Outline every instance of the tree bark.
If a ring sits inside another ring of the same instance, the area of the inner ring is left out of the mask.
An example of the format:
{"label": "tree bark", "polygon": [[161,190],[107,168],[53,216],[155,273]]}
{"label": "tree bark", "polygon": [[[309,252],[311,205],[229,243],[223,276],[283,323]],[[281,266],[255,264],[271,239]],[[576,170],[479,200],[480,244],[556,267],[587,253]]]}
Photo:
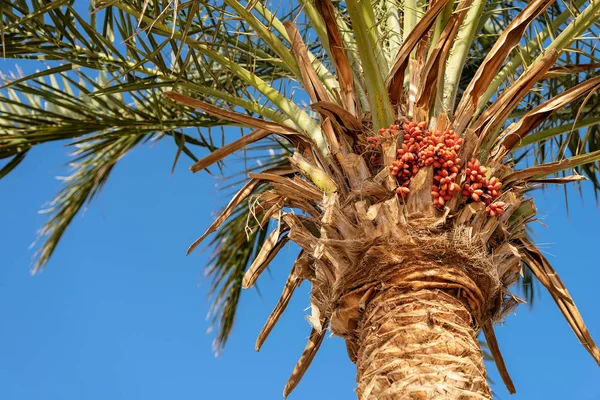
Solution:
{"label": "tree bark", "polygon": [[482,351],[478,343],[471,312],[460,300],[441,290],[426,289],[415,291],[390,286],[376,295],[369,303],[358,326],[357,390],[358,400],[443,399],[492,399],[491,392],[487,383]]}

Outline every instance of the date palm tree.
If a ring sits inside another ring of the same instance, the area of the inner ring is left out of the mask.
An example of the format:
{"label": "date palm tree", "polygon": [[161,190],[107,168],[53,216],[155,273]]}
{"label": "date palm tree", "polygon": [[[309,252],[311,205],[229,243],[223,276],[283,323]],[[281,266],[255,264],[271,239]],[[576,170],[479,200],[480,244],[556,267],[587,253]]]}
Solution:
{"label": "date palm tree", "polygon": [[[71,220],[102,188],[120,157],[145,141],[172,138],[176,146],[175,164],[182,153],[193,159],[192,173],[220,166],[227,156],[244,149],[246,159],[261,159],[260,167],[245,168],[241,188],[189,252],[213,232],[214,256],[207,271],[213,276],[218,350],[230,334],[242,288],[250,288],[288,241],[297,244],[300,250],[279,300],[258,337],[255,348],[260,349],[302,280],[312,284],[309,340],[283,392],[287,397],[306,371],[328,331],[345,340],[350,359],[357,364],[358,399],[491,399],[478,335],[481,331],[507,388],[515,392],[492,328],[523,300],[512,292],[516,282],[537,279],[549,292],[581,343],[599,363],[600,355],[572,299],[550,264],[528,236],[527,225],[536,219],[531,189],[590,180],[596,188],[600,145],[598,130],[600,113],[597,40],[600,0],[559,2],[544,0],[521,2],[382,0],[299,0],[298,4],[270,7],[265,2],[229,0],[155,1],[93,1],[88,16],[72,0],[20,1],[0,4],[0,30],[3,56],[49,65],[36,73],[5,75],[0,102],[0,157],[7,159],[0,176],[10,173],[36,144],[69,139],[74,149],[73,173],[47,211],[51,216],[43,231],[33,272],[42,270]],[[242,129],[242,137],[233,139],[227,129],[219,142],[214,130],[228,125]],[[200,160],[194,152],[200,146],[210,151]]]}

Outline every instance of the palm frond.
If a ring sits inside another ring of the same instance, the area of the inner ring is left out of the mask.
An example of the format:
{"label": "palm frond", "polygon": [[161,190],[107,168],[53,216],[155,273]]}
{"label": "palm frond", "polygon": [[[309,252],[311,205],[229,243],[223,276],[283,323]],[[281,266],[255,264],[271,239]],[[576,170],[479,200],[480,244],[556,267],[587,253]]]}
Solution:
{"label": "palm frond", "polygon": [[116,131],[116,135],[90,140],[76,146],[77,149],[73,152],[74,160],[70,165],[74,172],[70,176],[63,178],[64,186],[53,201],[42,212],[51,215],[45,226],[41,229],[39,237],[43,241],[35,256],[36,260],[32,270],[34,274],[46,265],[66,230],[78,212],[98,194],[105,184],[117,161],[144,139],[146,135],[139,133],[119,136]]}
{"label": "palm frond", "polygon": [[[136,17],[115,7],[96,10],[89,17],[83,18],[70,2],[58,1],[45,5],[23,2],[13,3],[2,8],[2,49],[8,58],[42,60],[52,66],[35,73],[5,76],[0,95],[0,157],[9,159],[0,171],[0,177],[9,173],[22,161],[30,148],[47,142],[69,140],[78,147],[74,164],[75,171],[48,210],[51,214],[50,220],[42,230],[43,239],[34,268],[37,272],[46,264],[65,230],[76,214],[104,184],[116,162],[128,151],[145,140],[172,137],[176,145],[175,163],[182,153],[197,161],[190,145],[217,149],[211,136],[201,132],[197,139],[185,133],[185,129],[218,127],[224,123],[216,118],[184,110],[163,99],[160,92],[178,85],[193,91],[208,101],[228,104],[253,110],[272,118],[276,117],[269,107],[250,101],[236,100],[249,96],[244,82],[211,60],[199,58],[190,52],[169,61],[168,53],[182,55],[180,41],[170,39],[164,30],[146,29],[145,35],[138,34]],[[177,14],[181,21],[192,21],[180,38],[203,35],[223,44],[237,65],[251,65],[255,74],[269,79],[287,75],[286,66],[274,60],[269,49],[230,33],[228,26],[207,9],[199,20],[187,17],[197,12],[187,4]]]}

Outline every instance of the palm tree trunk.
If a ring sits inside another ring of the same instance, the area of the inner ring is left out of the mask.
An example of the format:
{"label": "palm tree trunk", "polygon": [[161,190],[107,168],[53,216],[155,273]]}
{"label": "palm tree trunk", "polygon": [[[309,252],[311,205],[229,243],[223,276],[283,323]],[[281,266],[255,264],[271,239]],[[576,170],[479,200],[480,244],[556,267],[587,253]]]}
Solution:
{"label": "palm tree trunk", "polygon": [[472,316],[468,309],[460,300],[441,290],[427,289],[417,291],[391,287],[380,292],[369,303],[358,326],[357,392],[359,400],[440,399],[491,399],[491,392],[487,383],[482,351],[477,340]]}

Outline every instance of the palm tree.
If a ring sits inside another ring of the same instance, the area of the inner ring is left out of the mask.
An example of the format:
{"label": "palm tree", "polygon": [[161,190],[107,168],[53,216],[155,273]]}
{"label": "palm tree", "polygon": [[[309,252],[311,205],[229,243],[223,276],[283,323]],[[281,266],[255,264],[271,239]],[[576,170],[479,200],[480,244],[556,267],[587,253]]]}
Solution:
{"label": "palm tree", "polygon": [[[74,149],[73,173],[48,209],[51,218],[42,231],[34,272],[43,269],[72,218],[104,185],[120,157],[144,141],[172,138],[177,146],[175,164],[182,153],[193,159],[192,172],[206,170],[241,149],[247,158],[263,159],[261,167],[246,168],[241,188],[189,252],[213,232],[214,256],[207,271],[214,277],[216,344],[220,350],[231,330],[242,287],[251,288],[276,255],[290,240],[301,248],[279,300],[259,336],[255,348],[260,349],[301,281],[312,284],[309,341],[285,388],[284,397],[298,384],[329,330],[346,341],[349,358],[357,364],[357,391],[359,399],[491,398],[478,334],[481,330],[509,392],[515,390],[500,353],[492,326],[523,301],[510,290],[519,279],[531,297],[531,279],[537,279],[550,293],[576,335],[598,363],[600,355],[572,299],[550,264],[528,236],[527,226],[537,214],[529,191],[546,185],[576,183],[588,178],[596,188],[600,145],[597,132],[600,115],[597,38],[600,2],[573,0],[567,4],[544,0],[520,2],[381,0],[300,0],[298,5],[274,9],[259,1],[95,1],[87,18],[71,0],[1,3],[0,30],[4,57],[47,61],[49,68],[35,73],[5,77],[0,105],[0,157],[8,159],[0,173],[4,177],[38,144],[71,138]],[[225,126],[252,129],[237,140],[224,136],[219,143],[213,129]],[[192,146],[208,148],[210,154],[198,160]],[[197,138],[186,128],[198,128]]]}

